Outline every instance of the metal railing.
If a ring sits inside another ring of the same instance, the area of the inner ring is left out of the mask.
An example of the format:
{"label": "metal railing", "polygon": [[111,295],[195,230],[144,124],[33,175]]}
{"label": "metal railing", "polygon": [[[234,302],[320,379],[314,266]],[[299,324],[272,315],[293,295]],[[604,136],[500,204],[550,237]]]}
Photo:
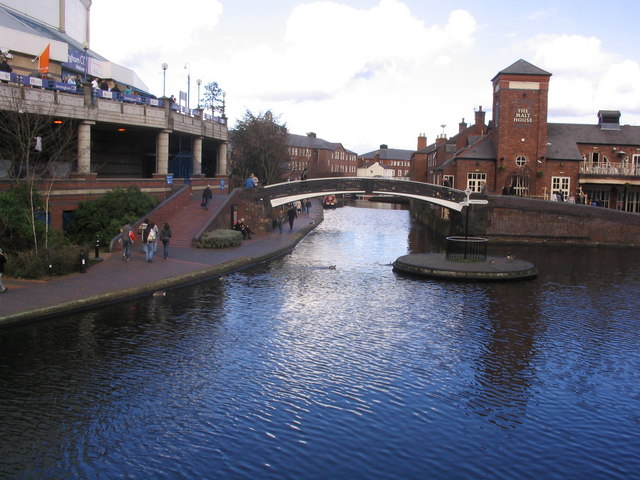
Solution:
{"label": "metal railing", "polygon": [[640,176],[640,165],[627,162],[616,162],[596,163],[582,162],[580,166],[580,173],[584,174],[605,175],[630,176]]}
{"label": "metal railing", "polygon": [[465,262],[478,262],[485,261],[487,257],[487,238],[475,237],[452,236],[446,238],[446,259],[452,261]]}

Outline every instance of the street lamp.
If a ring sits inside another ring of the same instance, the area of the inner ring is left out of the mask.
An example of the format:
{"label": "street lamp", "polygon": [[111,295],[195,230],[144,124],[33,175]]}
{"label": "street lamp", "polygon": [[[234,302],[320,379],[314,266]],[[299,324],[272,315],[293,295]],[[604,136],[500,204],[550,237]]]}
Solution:
{"label": "street lamp", "polygon": [[186,70],[188,67],[188,79],[187,98],[187,113],[191,112],[190,111],[190,64],[191,63],[187,62],[184,67]]}
{"label": "street lamp", "polygon": [[198,110],[200,107],[200,88],[202,81],[201,79],[197,79],[196,81],[198,88],[197,106]]}
{"label": "street lamp", "polygon": [[84,65],[83,80],[86,84],[87,80],[88,59],[87,50],[89,49],[89,45],[86,41],[82,43],[82,47],[84,51]]}
{"label": "street lamp", "polygon": [[161,67],[163,70],[163,97],[166,97],[166,71],[168,67],[168,64],[166,63],[162,63]]}

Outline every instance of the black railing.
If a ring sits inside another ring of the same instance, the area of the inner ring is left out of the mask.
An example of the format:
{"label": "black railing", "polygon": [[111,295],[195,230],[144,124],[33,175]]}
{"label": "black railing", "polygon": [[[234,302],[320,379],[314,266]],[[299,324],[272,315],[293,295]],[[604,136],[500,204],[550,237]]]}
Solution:
{"label": "black railing", "polygon": [[473,262],[478,262],[485,261],[487,257],[487,238],[473,237],[451,236],[446,238],[446,260],[462,262],[464,261]]}

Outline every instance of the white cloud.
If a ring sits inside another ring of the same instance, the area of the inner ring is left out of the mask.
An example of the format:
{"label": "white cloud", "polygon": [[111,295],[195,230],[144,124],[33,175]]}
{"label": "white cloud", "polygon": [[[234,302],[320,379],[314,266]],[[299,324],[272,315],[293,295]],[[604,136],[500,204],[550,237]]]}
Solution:
{"label": "white cloud", "polygon": [[597,111],[603,109],[621,110],[625,123],[637,123],[640,119],[640,64],[631,60],[618,61],[614,55],[605,51],[599,38],[576,35],[539,35],[522,45],[532,52],[532,63],[552,73],[549,97],[549,111],[551,120],[558,119],[562,121],[594,123]]}

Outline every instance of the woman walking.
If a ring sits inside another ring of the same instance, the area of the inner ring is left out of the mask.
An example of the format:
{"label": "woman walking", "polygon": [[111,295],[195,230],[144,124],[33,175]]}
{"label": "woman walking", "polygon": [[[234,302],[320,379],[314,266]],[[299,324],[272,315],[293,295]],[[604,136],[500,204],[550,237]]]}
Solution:
{"label": "woman walking", "polygon": [[163,253],[164,259],[168,259],[168,250],[170,238],[172,237],[172,232],[168,223],[164,222],[162,230],[160,232],[160,239],[163,245]]}

